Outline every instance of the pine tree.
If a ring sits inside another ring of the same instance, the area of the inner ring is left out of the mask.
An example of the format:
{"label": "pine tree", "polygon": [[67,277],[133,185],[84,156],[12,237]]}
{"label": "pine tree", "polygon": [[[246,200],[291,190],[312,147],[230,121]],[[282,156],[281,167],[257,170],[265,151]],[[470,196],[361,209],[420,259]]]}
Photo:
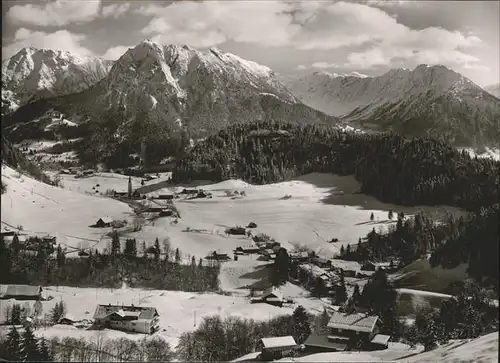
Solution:
{"label": "pine tree", "polygon": [[33,333],[29,325],[25,327],[23,335],[22,352],[23,360],[28,361],[40,361],[38,349],[37,342]]}
{"label": "pine tree", "polygon": [[6,359],[9,361],[19,361],[23,360],[23,357],[21,343],[21,338],[15,326],[12,326],[8,334],[5,344]]}
{"label": "pine tree", "polygon": [[203,262],[201,257],[199,260],[198,266],[200,269],[203,265]]}
{"label": "pine tree", "polygon": [[136,238],[132,239],[127,239],[125,242],[125,246],[124,255],[130,258],[135,258],[137,255],[137,243],[135,239]]}
{"label": "pine tree", "polygon": [[160,252],[161,254],[160,246],[158,238],[156,238],[154,244],[154,258],[156,262],[158,262],[160,258]]}
{"label": "pine tree", "polygon": [[13,304],[12,306],[10,322],[11,325],[17,325],[21,324],[22,312],[22,310],[21,305],[17,304]]}
{"label": "pine tree", "polygon": [[307,338],[311,334],[311,330],[309,320],[307,313],[305,309],[302,305],[299,305],[294,311],[292,315],[292,335],[298,344],[302,344]]}
{"label": "pine tree", "polygon": [[181,258],[179,248],[176,248],[175,253],[175,261],[176,263],[180,263],[181,262]]}
{"label": "pine tree", "polygon": [[346,254],[347,255],[349,256],[351,252],[351,248],[350,244],[347,244],[346,251],[345,250]]}
{"label": "pine tree", "polygon": [[370,216],[370,221],[373,221],[374,219],[374,215],[372,212]]}
{"label": "pine tree", "polygon": [[340,249],[340,255],[342,258],[345,254],[345,250],[343,244]]}
{"label": "pine tree", "polygon": [[56,256],[57,265],[60,267],[64,265],[65,263],[65,255],[60,244],[57,247],[56,254],[57,258]]}
{"label": "pine tree", "polygon": [[193,269],[196,268],[196,260],[195,256],[192,256],[191,261],[191,266]]}
{"label": "pine tree", "polygon": [[388,215],[389,220],[392,220],[393,218],[393,211],[391,210],[389,210]]}
{"label": "pine tree", "polygon": [[119,235],[117,230],[113,230],[112,233],[111,250],[111,254],[112,256],[116,256],[120,254],[121,247]]}
{"label": "pine tree", "polygon": [[39,341],[38,347],[38,351],[39,361],[44,362],[49,362],[53,360],[51,354],[49,347],[44,337],[42,337]]}
{"label": "pine tree", "polygon": [[353,303],[358,306],[360,306],[359,305],[361,301],[361,296],[360,289],[358,284],[355,284],[353,293],[352,297]]}
{"label": "pine tree", "polygon": [[342,276],[341,275],[339,285],[337,285],[336,292],[336,300],[337,304],[342,304],[347,301],[348,296],[347,294],[344,277]]}

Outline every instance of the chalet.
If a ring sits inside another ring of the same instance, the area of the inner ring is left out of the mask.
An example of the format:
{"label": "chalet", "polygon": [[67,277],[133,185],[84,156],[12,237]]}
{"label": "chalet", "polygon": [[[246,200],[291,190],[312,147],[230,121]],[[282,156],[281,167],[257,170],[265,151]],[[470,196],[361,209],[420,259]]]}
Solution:
{"label": "chalet", "polygon": [[309,257],[308,253],[304,251],[305,252],[293,252],[289,254],[289,256],[292,261],[303,262],[307,261],[309,258]]}
{"label": "chalet", "polygon": [[113,220],[109,217],[105,216],[107,217],[102,217],[98,219],[94,226],[98,228],[110,227]]}
{"label": "chalet", "polygon": [[114,196],[115,198],[120,197],[126,197],[128,196],[128,192],[120,192],[114,191]]}
{"label": "chalet", "polygon": [[257,224],[253,222],[250,222],[247,226],[247,228],[257,228]]}
{"label": "chalet", "polygon": [[198,192],[198,190],[196,189],[184,189],[179,193],[182,194],[197,194]]}
{"label": "chalet", "polygon": [[30,300],[42,300],[42,286],[18,285],[0,285],[0,299]]}
{"label": "chalet", "polygon": [[277,288],[273,286],[264,291],[264,292],[261,296],[254,298],[251,299],[251,303],[267,303],[271,305],[278,306],[282,307],[283,303],[286,302],[286,301],[282,292],[282,291]]}
{"label": "chalet", "polygon": [[376,271],[378,270],[391,271],[395,270],[399,263],[399,261],[397,260],[391,260],[393,261],[385,262],[379,262],[367,261],[362,265],[361,270],[366,271]]}
{"label": "chalet", "polygon": [[56,236],[46,235],[48,236],[45,236],[41,237],[42,243],[46,244],[47,245],[56,245],[56,240],[57,240]]}
{"label": "chalet", "polygon": [[170,194],[161,194],[155,197],[154,198],[154,199],[167,200],[172,200],[174,199],[174,195]]}
{"label": "chalet", "polygon": [[148,207],[145,211],[145,212],[149,212],[153,213],[158,212],[162,212],[165,208],[166,207],[156,206],[154,207]]}
{"label": "chalet", "polygon": [[215,251],[210,255],[205,258],[208,259],[220,261],[225,261],[230,260],[230,258],[227,253],[224,253]]}
{"label": "chalet", "polygon": [[281,336],[283,337],[278,337],[262,338],[258,345],[261,347],[261,360],[270,360],[279,359],[288,356],[295,350],[299,348],[299,345],[297,344],[292,336]]}
{"label": "chalet", "polygon": [[334,311],[327,326],[327,333],[322,335],[312,334],[308,337],[304,344],[308,352],[323,352],[344,351],[356,347],[373,350],[387,348],[390,337],[385,335],[378,334],[378,316],[373,316],[362,314],[349,314]]}
{"label": "chalet", "polygon": [[111,329],[149,334],[156,332],[159,328],[159,315],[156,309],[152,307],[122,306],[108,304],[110,305],[98,305],[94,315],[94,321],[97,326]]}
{"label": "chalet", "polygon": [[242,247],[240,246],[235,249],[235,252],[239,252],[242,254],[247,254],[258,253],[260,249],[259,248],[258,246],[246,246]]}
{"label": "chalet", "polygon": [[58,324],[67,325],[72,325],[77,321],[70,315],[66,314],[65,316],[61,318],[58,322]]}
{"label": "chalet", "polygon": [[261,255],[267,260],[275,260],[276,256],[276,252],[272,249],[263,249],[265,250],[260,250]]}
{"label": "chalet", "polygon": [[311,262],[317,266],[322,268],[326,268],[330,266],[331,264],[329,261],[329,260],[319,257],[313,257],[312,259],[311,257]]}
{"label": "chalet", "polygon": [[245,228],[241,227],[231,227],[227,229],[224,231],[228,234],[235,235],[246,235],[246,231]]}

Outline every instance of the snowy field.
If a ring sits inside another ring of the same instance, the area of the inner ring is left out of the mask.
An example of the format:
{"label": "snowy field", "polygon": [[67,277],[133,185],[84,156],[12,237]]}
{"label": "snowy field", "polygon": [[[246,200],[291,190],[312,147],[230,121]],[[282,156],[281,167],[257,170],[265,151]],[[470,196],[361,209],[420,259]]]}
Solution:
{"label": "snowy field", "polygon": [[[253,221],[258,225],[251,233],[266,233],[289,249],[301,245],[313,250],[319,255],[330,258],[340,251],[340,246],[355,243],[373,229],[385,229],[392,222],[387,219],[388,210],[402,211],[408,216],[419,210],[440,214],[446,211],[461,213],[459,209],[448,207],[403,207],[382,203],[372,197],[357,193],[360,185],[351,177],[340,177],[328,174],[310,174],[296,180],[260,186],[251,185],[239,180],[230,180],[202,187],[213,193],[213,199],[176,200],[175,204],[182,216],[175,225],[170,217],[162,217],[145,224],[141,231],[124,234],[150,246],[157,236],[161,241],[168,237],[173,248],[179,247],[186,257],[194,255],[198,258],[204,257],[215,250],[228,253],[238,246],[251,243],[250,238],[243,236],[228,236],[224,232],[227,227],[244,226]],[[18,178],[17,172],[7,167],[2,167],[2,176],[7,186],[7,192],[2,197],[2,223],[12,226],[22,225],[25,231],[55,234],[63,244],[77,248],[91,247],[101,249],[108,247],[109,239],[105,235],[111,228],[96,229],[88,227],[101,217],[108,216],[114,219],[133,219],[133,212],[127,204],[101,196],[107,189],[126,190],[128,177],[119,174],[102,173],[86,178],[75,178],[70,175],[62,176],[63,189],[46,185],[25,176]],[[227,196],[226,191],[245,191],[246,195],[237,199]],[[169,193],[183,189],[178,187],[170,189],[161,189],[149,194]],[[133,188],[140,186],[140,178],[132,178]],[[340,240],[335,243],[326,242],[334,237]],[[372,223],[369,218],[372,212],[375,217]],[[282,199],[288,194],[291,199]],[[148,182],[157,183],[161,179]]]}
{"label": "snowy field", "polygon": [[[43,313],[47,313],[62,299],[67,307],[67,313],[75,319],[92,319],[97,304],[131,304],[156,307],[160,315],[160,330],[154,334],[160,336],[174,346],[182,333],[194,330],[205,316],[219,315],[223,318],[232,316],[263,321],[280,315],[291,314],[296,306],[301,305],[313,313],[319,313],[323,311],[323,303],[317,299],[308,297],[308,293],[304,290],[292,285],[292,287],[283,289],[285,296],[293,299],[294,303],[281,308],[266,304],[252,305],[247,297],[239,296],[228,296],[211,293],[192,293],[172,291],[141,289],[134,289],[124,286],[120,289],[105,289],[62,287],[45,287],[43,293],[44,297],[53,296],[52,300],[43,302]],[[145,335],[109,330],[99,331],[78,329],[72,326],[58,325],[49,328],[37,330],[37,334],[48,337],[59,336],[83,337],[92,339],[101,334],[108,338],[124,337],[141,339]],[[4,320],[3,312],[7,305],[15,303],[15,300],[3,300],[0,320]]]}
{"label": "snowy field", "polygon": [[496,148],[485,148],[484,152],[480,153],[479,154],[476,150],[469,148],[459,148],[459,150],[466,150],[472,157],[476,156],[479,158],[491,158],[495,160],[500,160],[500,149]]}
{"label": "snowy field", "polygon": [[1,215],[2,227],[16,228],[21,225],[26,233],[41,234],[52,234],[56,236],[59,242],[63,245],[74,247],[82,246],[87,247],[99,242],[107,231],[88,227],[97,221],[101,216],[108,216],[114,219],[130,219],[134,213],[128,205],[108,198],[99,198],[51,186],[35,180],[3,165],[2,170],[2,181],[6,184],[7,192],[1,196]]}

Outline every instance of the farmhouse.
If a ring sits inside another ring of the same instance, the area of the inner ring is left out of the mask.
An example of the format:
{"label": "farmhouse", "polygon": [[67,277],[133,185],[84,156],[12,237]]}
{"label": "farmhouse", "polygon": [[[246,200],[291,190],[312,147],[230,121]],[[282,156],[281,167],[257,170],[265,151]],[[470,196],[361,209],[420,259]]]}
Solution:
{"label": "farmhouse", "polygon": [[281,307],[286,300],[285,299],[283,294],[281,290],[280,290],[275,287],[271,287],[264,291],[264,292],[261,296],[254,298],[251,299],[251,303],[267,303],[271,305],[279,306]]}
{"label": "farmhouse", "polygon": [[292,261],[303,262],[307,261],[309,258],[309,257],[308,253],[304,251],[305,252],[293,252],[289,254],[289,256]]}
{"label": "farmhouse", "polygon": [[58,324],[67,325],[73,325],[76,321],[71,315],[67,314],[65,316],[61,318],[58,322]]}
{"label": "farmhouse", "polygon": [[95,227],[99,228],[110,227],[113,220],[109,217],[105,216],[107,217],[103,217],[99,218],[95,224]]}
{"label": "farmhouse", "polygon": [[319,257],[313,257],[311,260],[311,262],[317,266],[322,268],[326,268],[330,266],[331,264],[329,260]]}
{"label": "farmhouse", "polygon": [[287,356],[294,350],[298,348],[297,344],[292,336],[281,336],[283,337],[278,337],[262,338],[259,344],[261,347],[261,360],[268,360],[279,359],[283,357]]}
{"label": "farmhouse", "polygon": [[399,261],[397,260],[392,260],[388,262],[378,262],[368,261],[363,264],[361,268],[361,270],[366,271],[376,271],[378,270],[391,271],[395,270],[399,263]]}
{"label": "farmhouse", "polygon": [[175,197],[171,194],[160,194],[160,195],[153,197],[153,199],[168,200],[173,200],[174,198]]}
{"label": "farmhouse", "polygon": [[362,314],[350,314],[334,312],[327,326],[328,333],[323,335],[311,334],[308,338],[305,343],[306,350],[310,352],[321,352],[344,351],[356,346],[360,346],[364,349],[372,350],[387,348],[390,337],[385,335],[378,334],[378,316],[373,316]]}
{"label": "farmhouse", "polygon": [[46,235],[48,236],[45,236],[41,237],[42,243],[49,245],[55,245],[56,243],[56,236]]}
{"label": "farmhouse", "polygon": [[153,333],[159,329],[159,315],[156,309],[151,307],[123,306],[108,304],[110,305],[98,305],[94,315],[94,321],[97,326],[111,329],[149,334]]}
{"label": "farmhouse", "polygon": [[246,254],[258,253],[260,249],[259,248],[258,246],[244,246],[242,247],[240,246],[235,249],[235,252],[238,252]]}
{"label": "farmhouse", "polygon": [[42,286],[18,285],[0,285],[0,299],[30,300],[42,300]]}

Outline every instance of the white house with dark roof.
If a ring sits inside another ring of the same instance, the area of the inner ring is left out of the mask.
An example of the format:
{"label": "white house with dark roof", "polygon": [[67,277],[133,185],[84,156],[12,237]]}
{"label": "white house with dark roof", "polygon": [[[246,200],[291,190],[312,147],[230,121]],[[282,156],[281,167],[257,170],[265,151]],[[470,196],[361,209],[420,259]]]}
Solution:
{"label": "white house with dark roof", "polygon": [[281,290],[273,286],[264,291],[264,292],[261,296],[254,298],[251,299],[251,303],[257,303],[261,302],[266,303],[273,305],[282,306],[285,301],[286,303],[286,300]]}
{"label": "white house with dark roof", "polygon": [[262,358],[265,360],[274,359],[278,359],[282,357],[287,356],[293,350],[298,348],[298,344],[297,344],[292,336],[283,336],[281,337],[276,337],[262,338],[260,342]]}
{"label": "white house with dark roof", "polygon": [[159,315],[155,307],[140,307],[132,305],[130,306],[114,305],[108,304],[110,305],[98,305],[94,315],[94,323],[98,326],[118,330],[133,332],[137,332],[147,334],[151,334],[155,332],[159,329]]}
{"label": "white house with dark roof", "polygon": [[378,334],[378,329],[377,324],[379,320],[378,316],[374,316],[356,313],[350,314],[339,312],[333,312],[327,325],[328,333],[321,335],[311,334],[304,344],[309,351],[316,352],[342,351],[347,350],[354,346],[360,346],[370,350],[387,348],[388,343],[390,336]]}

